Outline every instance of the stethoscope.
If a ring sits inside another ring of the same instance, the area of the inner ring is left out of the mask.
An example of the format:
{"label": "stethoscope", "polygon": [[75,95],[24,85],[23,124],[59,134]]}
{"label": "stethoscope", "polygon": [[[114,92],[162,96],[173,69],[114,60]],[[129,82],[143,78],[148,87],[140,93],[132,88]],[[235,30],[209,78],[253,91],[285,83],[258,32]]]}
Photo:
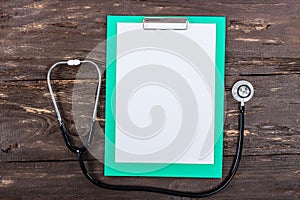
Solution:
{"label": "stethoscope", "polygon": [[[94,126],[96,121],[97,109],[98,104],[99,100],[101,83],[101,73],[100,69],[96,63],[92,61],[88,60],[69,60],[67,61],[58,62],[51,66],[48,72],[47,77],[47,81],[49,90],[59,124],[65,143],[69,150],[77,154],[78,159],[82,172],[89,181],[95,185],[103,188],[112,190],[135,191],[139,191],[159,193],[164,194],[185,197],[195,197],[197,198],[206,197],[217,193],[224,189],[230,182],[233,178],[238,168],[241,159],[243,142],[244,136],[244,122],[245,102],[249,101],[253,97],[254,89],[251,83],[247,81],[243,80],[237,82],[233,85],[232,90],[232,94],[235,100],[240,101],[239,112],[239,136],[236,155],[235,156],[233,164],[228,175],[220,184],[213,188],[205,191],[197,192],[190,192],[159,188],[160,187],[154,187],[134,185],[120,185],[110,184],[97,179],[92,176],[88,171],[83,160],[83,154],[88,150],[91,145],[94,132]],[[67,130],[66,126],[62,120],[60,112],[55,99],[53,91],[51,85],[51,80],[50,76],[52,71],[56,66],[61,65],[77,66],[83,63],[89,63],[93,65],[97,70],[98,74],[98,84],[95,103],[93,113],[92,119],[89,130],[88,137],[86,144],[81,147],[73,146],[70,139],[70,135]]]}

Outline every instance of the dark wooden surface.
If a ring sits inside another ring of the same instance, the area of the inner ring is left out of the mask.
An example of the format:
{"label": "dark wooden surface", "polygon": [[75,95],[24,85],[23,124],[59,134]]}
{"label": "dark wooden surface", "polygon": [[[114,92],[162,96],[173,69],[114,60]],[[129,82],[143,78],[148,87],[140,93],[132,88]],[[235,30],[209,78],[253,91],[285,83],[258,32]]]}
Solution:
{"label": "dark wooden surface", "polygon": [[[240,167],[234,181],[224,190],[210,199],[300,199],[300,32],[300,2],[296,0],[275,0],[265,1],[257,0],[245,1],[241,0],[207,1],[188,0],[184,1],[153,0],[149,1],[110,1],[92,0],[88,1],[32,0],[14,1],[0,0],[0,141],[1,145],[0,160],[0,199],[182,199],[177,197],[141,192],[121,192],[104,190],[91,185],[80,172],[75,156],[67,150],[60,135],[46,83],[47,70],[54,62],[75,57],[83,59],[100,43],[106,39],[106,14],[121,15],[219,15],[227,17],[226,75],[226,100],[224,149],[224,175],[228,172],[235,150],[237,134],[237,105],[230,95],[230,87],[236,80],[246,79],[252,82],[256,90],[254,99],[247,104],[244,153]],[[114,183],[148,185],[193,191],[209,188],[221,180],[150,178],[112,178],[104,177],[106,181]],[[73,120],[71,113],[72,103],[71,95],[76,69],[66,68],[57,71],[54,77],[56,90],[59,94],[60,104],[64,106],[64,116],[71,124]],[[87,156],[89,168],[100,176],[102,172],[102,164]],[[102,92],[99,114],[99,124],[104,127],[104,92]],[[103,57],[98,57],[98,63],[104,63]]]}

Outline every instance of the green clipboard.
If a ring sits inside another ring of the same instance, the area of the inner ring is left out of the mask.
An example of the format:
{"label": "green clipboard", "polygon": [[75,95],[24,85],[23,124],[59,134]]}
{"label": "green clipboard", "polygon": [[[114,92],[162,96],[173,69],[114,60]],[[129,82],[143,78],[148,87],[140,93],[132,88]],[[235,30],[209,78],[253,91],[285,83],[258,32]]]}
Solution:
{"label": "green clipboard", "polygon": [[[106,94],[106,106],[104,176],[143,176],[166,177],[217,178],[222,178],[223,134],[225,41],[226,21],[225,17],[183,16],[178,17],[108,16],[107,23]],[[169,111],[179,114],[177,119],[175,115],[168,113],[158,106],[159,102],[165,105]],[[172,105],[179,105],[179,109],[173,109]],[[183,79],[186,83],[177,83]],[[195,93],[190,97],[186,95],[191,93]],[[172,132],[177,127],[178,131]],[[172,117],[171,121],[166,117]]]}

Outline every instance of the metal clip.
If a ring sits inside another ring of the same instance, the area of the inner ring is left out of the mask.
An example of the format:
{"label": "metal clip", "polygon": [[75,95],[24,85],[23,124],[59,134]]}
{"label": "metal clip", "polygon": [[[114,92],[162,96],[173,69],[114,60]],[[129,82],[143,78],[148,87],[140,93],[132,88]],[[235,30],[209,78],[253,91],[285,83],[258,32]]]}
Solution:
{"label": "metal clip", "polygon": [[143,20],[143,29],[146,30],[187,30],[188,28],[188,22],[187,18],[174,18],[160,17],[162,18],[156,17],[150,17],[146,18],[146,16]]}

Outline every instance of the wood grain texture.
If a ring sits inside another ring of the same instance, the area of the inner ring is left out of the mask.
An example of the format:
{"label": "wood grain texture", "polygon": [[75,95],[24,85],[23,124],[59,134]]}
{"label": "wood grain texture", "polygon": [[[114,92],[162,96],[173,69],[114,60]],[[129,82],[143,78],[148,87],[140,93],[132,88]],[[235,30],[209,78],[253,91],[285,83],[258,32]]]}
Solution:
{"label": "wood grain texture", "polygon": [[[256,89],[254,99],[246,105],[246,115],[245,139],[242,162],[237,175],[227,189],[210,199],[300,199],[300,181],[300,59],[300,2],[296,0],[243,1],[217,0],[208,1],[152,0],[148,1],[128,0],[105,1],[97,0],[84,1],[74,0],[67,1],[55,0],[32,0],[12,1],[0,0],[0,169],[0,199],[157,199],[181,199],[181,198],[141,192],[120,192],[103,190],[92,185],[81,174],[74,154],[70,153],[64,145],[58,128],[46,82],[47,71],[54,62],[74,58],[89,58],[104,66],[105,58],[106,15],[208,15],[227,16],[225,90],[224,175],[228,171],[235,152],[237,133],[237,105],[230,95],[231,86],[236,80],[245,79],[251,81]],[[78,85],[95,89],[95,79],[93,71],[85,72],[86,77],[80,76],[80,68],[65,67],[55,71],[53,84],[63,114],[72,131],[79,129],[80,135],[86,130],[86,126],[76,127],[76,120],[80,120],[84,125],[89,119],[93,101],[83,93],[78,93]],[[104,178],[110,182],[158,186],[194,191],[204,189],[214,185],[221,180],[149,178]],[[99,127],[104,129],[105,75],[103,77],[98,116]],[[92,156],[86,156],[90,169],[101,175],[102,165],[96,162]],[[74,116],[74,109],[80,111],[80,119]],[[99,140],[95,147],[104,143],[99,134]]]}
{"label": "wood grain texture", "polygon": [[[87,180],[83,178],[78,165],[73,161],[63,162],[9,162],[4,165],[2,169],[1,180],[2,198],[15,199],[39,199],[43,198],[60,199],[175,199],[182,199],[182,198],[142,192],[137,192],[111,191],[102,189],[90,184]],[[229,185],[227,189],[208,199],[233,199],[237,198],[242,199],[295,199],[299,198],[299,172],[300,162],[299,157],[281,156],[248,156],[244,157],[234,181]],[[139,183],[150,186],[155,186],[159,183],[161,187],[191,191],[196,191],[206,189],[213,186],[219,182],[219,180],[200,179],[181,179],[159,178],[113,178],[105,177],[104,180],[110,183],[135,184]],[[94,171],[98,175],[102,173],[101,164],[94,162],[90,162]],[[227,172],[231,162],[227,157],[224,161],[224,173]]]}

